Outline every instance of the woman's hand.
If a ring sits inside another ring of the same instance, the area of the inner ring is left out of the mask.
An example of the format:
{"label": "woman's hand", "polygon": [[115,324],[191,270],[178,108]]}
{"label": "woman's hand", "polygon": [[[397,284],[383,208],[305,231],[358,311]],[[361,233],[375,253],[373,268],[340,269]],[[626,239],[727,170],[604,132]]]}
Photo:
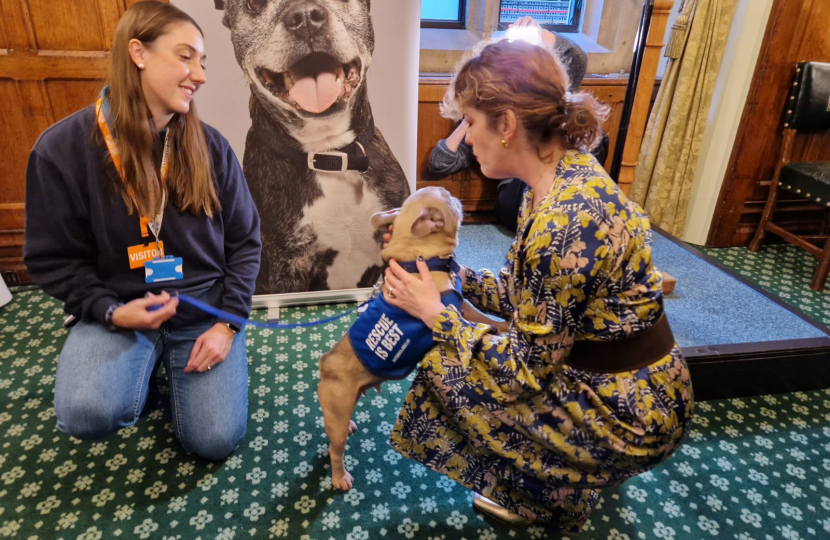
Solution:
{"label": "woman's hand", "polygon": [[541,27],[541,25],[530,16],[525,16],[512,23],[508,28],[535,27],[539,32],[544,46],[552,50],[555,45],[556,37],[553,33]]}
{"label": "woman's hand", "polygon": [[416,263],[421,279],[415,277],[405,270],[395,260],[390,260],[388,269],[386,270],[383,294],[388,303],[405,311],[411,315],[423,321],[430,329],[434,327],[439,315],[444,309],[439,292],[430,273],[426,262],[420,260]]}
{"label": "woman's hand", "polygon": [[468,131],[469,125],[465,118],[462,120],[450,136],[446,140],[447,148],[452,152],[457,152],[460,144],[464,139]]}
{"label": "woman's hand", "polygon": [[146,297],[133,300],[115,309],[112,315],[112,323],[116,328],[135,330],[156,330],[166,321],[176,314],[176,308],[179,301],[177,297],[171,297],[166,291],[159,295],[148,294]]}
{"label": "woman's hand", "polygon": [[235,334],[225,325],[220,323],[217,323],[198,338],[195,343],[184,371],[185,373],[194,372],[203,372],[224,361],[230,349]]}

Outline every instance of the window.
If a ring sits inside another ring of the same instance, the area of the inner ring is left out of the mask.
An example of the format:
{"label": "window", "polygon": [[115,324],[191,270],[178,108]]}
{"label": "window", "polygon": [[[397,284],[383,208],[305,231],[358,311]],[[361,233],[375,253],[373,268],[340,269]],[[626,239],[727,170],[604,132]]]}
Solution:
{"label": "window", "polygon": [[[549,30],[565,34],[589,55],[589,72],[603,75],[627,73],[631,65],[632,51],[630,44],[635,40],[642,9],[629,9],[647,0],[421,0],[422,12],[420,39],[420,70],[425,73],[449,73],[462,57],[465,51],[483,39],[496,37],[520,16],[531,15]],[[437,17],[435,8],[444,10],[444,21],[458,16],[467,26],[437,27],[429,27],[430,23],[423,20],[429,17]]]}
{"label": "window", "polygon": [[465,6],[468,0],[421,0],[421,28],[447,28],[464,29],[466,21],[465,12]]}
{"label": "window", "polygon": [[579,32],[579,26],[584,0],[501,0],[500,6],[499,29],[503,30],[518,19],[525,16],[531,16],[545,28],[552,31],[561,32]]}

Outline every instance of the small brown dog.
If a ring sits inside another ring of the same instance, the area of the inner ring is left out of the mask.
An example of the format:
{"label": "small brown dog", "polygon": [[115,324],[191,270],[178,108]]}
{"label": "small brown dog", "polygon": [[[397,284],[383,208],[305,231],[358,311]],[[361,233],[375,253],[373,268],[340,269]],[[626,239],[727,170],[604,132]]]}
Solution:
{"label": "small brown dog", "polygon": [[[380,389],[380,384],[386,380],[403,378],[413,370],[425,352],[420,352],[425,345],[427,351],[432,345],[432,331],[420,322],[412,323],[397,322],[383,314],[378,318],[375,313],[376,303],[390,306],[380,295],[359,318],[350,330],[319,362],[320,378],[318,397],[323,414],[326,433],[330,441],[329,451],[332,469],[332,483],[337,489],[350,490],[354,480],[344,466],[344,453],[347,439],[357,428],[351,417],[359,397],[372,387]],[[394,221],[394,235],[382,254],[384,261],[394,259],[400,263],[411,262],[421,257],[430,263],[431,274],[443,298],[454,298],[458,307],[461,301],[459,289],[455,289],[448,262],[446,271],[432,271],[432,261],[450,261],[457,244],[457,235],[463,212],[460,202],[441,187],[427,187],[419,190],[406,199],[402,208],[373,215],[370,222],[376,229],[385,230]],[[369,324],[367,334],[355,334],[355,326]],[[416,362],[408,368],[402,357],[405,351]],[[421,334],[421,338],[415,337],[413,333]]]}

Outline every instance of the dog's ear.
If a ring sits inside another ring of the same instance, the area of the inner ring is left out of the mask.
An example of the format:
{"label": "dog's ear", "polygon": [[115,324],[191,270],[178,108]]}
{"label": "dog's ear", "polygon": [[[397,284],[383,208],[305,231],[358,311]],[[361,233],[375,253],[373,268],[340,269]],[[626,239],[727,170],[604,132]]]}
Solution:
{"label": "dog's ear", "polygon": [[389,225],[393,223],[395,219],[399,214],[401,209],[399,207],[388,211],[376,213],[371,216],[370,221],[372,227],[378,230],[385,230]]}
{"label": "dog's ear", "polygon": [[225,8],[225,4],[224,0],[214,0],[215,8],[215,9],[220,10],[224,10]]}
{"label": "dog's ear", "polygon": [[437,207],[426,207],[421,210],[420,214],[411,227],[411,234],[416,237],[423,237],[438,231],[443,230],[445,223],[445,218],[443,213]]}

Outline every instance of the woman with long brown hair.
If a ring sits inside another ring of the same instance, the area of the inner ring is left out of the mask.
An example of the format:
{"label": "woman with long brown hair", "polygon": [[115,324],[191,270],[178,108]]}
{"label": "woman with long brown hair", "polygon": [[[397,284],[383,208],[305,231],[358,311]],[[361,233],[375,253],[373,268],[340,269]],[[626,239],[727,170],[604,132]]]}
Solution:
{"label": "woman with long brown hair", "polygon": [[621,192],[589,151],[599,142],[605,109],[587,93],[568,94],[568,78],[558,59],[543,48],[520,41],[491,43],[461,66],[445,98],[444,113],[457,120],[462,115],[469,125],[466,139],[486,176],[492,178],[518,177],[528,185],[506,266],[499,274],[462,268],[459,274],[465,297],[479,308],[509,320],[509,332],[499,335],[491,325],[467,321],[455,307],[443,307],[425,264],[419,262],[420,281],[391,261],[383,291],[388,302],[421,319],[432,330],[436,346],[422,361],[391,435],[392,448],[474,491],[474,506],[481,512],[515,525],[542,524],[578,534],[599,499],[598,490],[618,484],[661,463],[678,448],[691,421],[693,398],[688,369],[665,318],[661,290],[662,277],[651,262],[651,230],[645,213]]}
{"label": "woman with long brown hair", "polygon": [[206,79],[204,43],[201,29],[190,16],[170,4],[147,0],[130,7],[119,22],[112,47],[110,77],[97,102],[54,124],[41,135],[31,152],[27,172],[25,262],[33,282],[63,303],[71,330],[60,355],[55,382],[55,410],[60,430],[80,439],[99,439],[136,422],[145,402],[158,362],[164,362],[169,382],[174,432],[184,448],[208,459],[223,459],[235,449],[247,430],[247,362],[244,330],[178,303],[176,295],[180,291],[233,314],[247,318],[260,259],[259,219],[239,164],[227,140],[219,132],[199,121],[192,99]]}

